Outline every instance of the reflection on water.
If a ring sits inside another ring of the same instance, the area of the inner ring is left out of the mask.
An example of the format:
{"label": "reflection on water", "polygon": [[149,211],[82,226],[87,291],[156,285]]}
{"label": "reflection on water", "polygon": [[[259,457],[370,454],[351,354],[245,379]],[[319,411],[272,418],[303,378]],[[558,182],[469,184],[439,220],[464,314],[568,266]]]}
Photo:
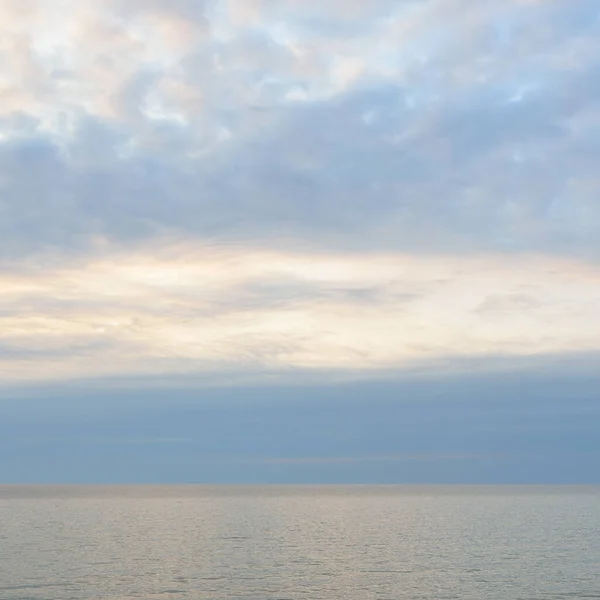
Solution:
{"label": "reflection on water", "polygon": [[599,488],[358,487],[96,487],[4,487],[0,487],[0,596],[1,600],[132,599],[275,599],[294,598],[364,600],[370,598],[394,599],[439,598],[533,599],[600,598],[600,492]]}

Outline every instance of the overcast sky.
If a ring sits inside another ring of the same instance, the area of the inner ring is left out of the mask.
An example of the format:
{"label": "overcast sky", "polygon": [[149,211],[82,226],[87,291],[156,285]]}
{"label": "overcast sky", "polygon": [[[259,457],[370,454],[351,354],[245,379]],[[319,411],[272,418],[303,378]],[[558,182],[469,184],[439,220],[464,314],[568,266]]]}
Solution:
{"label": "overcast sky", "polygon": [[79,0],[1,0],[0,5],[0,481],[110,481],[397,482],[415,481],[599,482],[600,443],[600,7],[597,0]]}

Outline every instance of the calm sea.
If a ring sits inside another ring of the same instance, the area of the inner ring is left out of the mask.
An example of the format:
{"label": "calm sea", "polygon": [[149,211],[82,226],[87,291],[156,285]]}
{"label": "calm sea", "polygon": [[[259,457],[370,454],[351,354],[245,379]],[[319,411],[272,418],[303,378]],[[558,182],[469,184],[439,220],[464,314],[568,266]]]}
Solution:
{"label": "calm sea", "polygon": [[162,599],[312,599],[476,599],[480,600],[600,598],[600,488],[440,487],[220,487],[198,486],[170,487],[38,487],[0,486],[0,600]]}

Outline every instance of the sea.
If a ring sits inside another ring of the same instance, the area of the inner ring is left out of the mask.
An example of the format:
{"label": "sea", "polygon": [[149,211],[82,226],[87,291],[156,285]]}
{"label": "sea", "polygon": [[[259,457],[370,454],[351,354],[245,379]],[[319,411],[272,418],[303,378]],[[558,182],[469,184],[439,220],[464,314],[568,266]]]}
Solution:
{"label": "sea", "polygon": [[600,598],[600,487],[413,486],[0,486],[0,600],[182,600],[387,599],[568,600]]}

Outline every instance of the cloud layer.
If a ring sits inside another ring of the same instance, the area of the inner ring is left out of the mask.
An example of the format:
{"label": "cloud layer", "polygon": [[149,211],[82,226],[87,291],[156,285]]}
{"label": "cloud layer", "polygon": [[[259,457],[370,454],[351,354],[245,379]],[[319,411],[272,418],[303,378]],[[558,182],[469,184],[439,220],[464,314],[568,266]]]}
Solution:
{"label": "cloud layer", "polygon": [[401,369],[419,361],[461,356],[524,355],[598,351],[600,335],[600,210],[597,165],[600,114],[597,91],[600,21],[596,2],[512,0],[496,3],[471,0],[276,2],[267,1],[111,0],[99,3],[5,0],[0,8],[0,364],[2,383],[108,376],[300,369]]}
{"label": "cloud layer", "polygon": [[290,368],[365,371],[411,368],[420,361],[467,357],[524,356],[600,351],[600,267],[575,261],[529,256],[517,263],[503,255],[481,257],[383,254],[313,254],[202,246],[164,245],[136,252],[106,253],[103,257],[5,274],[0,280],[4,296],[0,340],[0,361],[5,381],[108,376],[185,374],[238,371],[276,371]]}

